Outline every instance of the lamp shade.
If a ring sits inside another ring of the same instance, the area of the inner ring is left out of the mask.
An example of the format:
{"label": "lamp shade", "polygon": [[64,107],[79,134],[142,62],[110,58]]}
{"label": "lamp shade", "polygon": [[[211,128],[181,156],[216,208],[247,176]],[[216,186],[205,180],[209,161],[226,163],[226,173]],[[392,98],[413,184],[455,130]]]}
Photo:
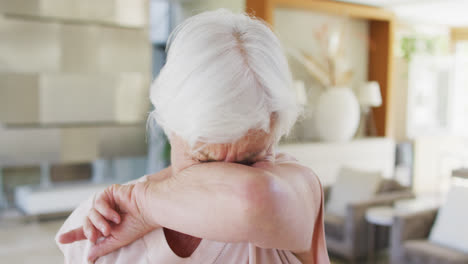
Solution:
{"label": "lamp shade", "polygon": [[370,81],[372,82],[368,82],[362,86],[359,92],[359,102],[362,106],[373,107],[378,107],[382,105],[382,100],[379,83],[375,81]]}

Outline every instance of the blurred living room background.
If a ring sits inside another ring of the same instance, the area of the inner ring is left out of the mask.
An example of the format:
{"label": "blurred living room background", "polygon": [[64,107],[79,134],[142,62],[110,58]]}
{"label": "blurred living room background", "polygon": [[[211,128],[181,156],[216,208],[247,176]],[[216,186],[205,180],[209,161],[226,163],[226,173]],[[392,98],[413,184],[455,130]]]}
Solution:
{"label": "blurred living room background", "polygon": [[148,99],[150,85],[165,62],[166,45],[170,32],[185,18],[204,11],[224,8],[257,16],[270,24],[280,38],[291,67],[297,98],[304,108],[304,113],[289,136],[280,142],[279,151],[288,152],[317,173],[325,189],[325,227],[328,249],[333,263],[468,263],[468,107],[468,1],[464,0],[92,0],[0,0],[0,263],[62,263],[63,259],[54,242],[54,236],[68,214],[83,200],[113,183],[122,183],[160,170],[170,164],[170,147],[162,130],[155,124],[146,124],[151,105]]}

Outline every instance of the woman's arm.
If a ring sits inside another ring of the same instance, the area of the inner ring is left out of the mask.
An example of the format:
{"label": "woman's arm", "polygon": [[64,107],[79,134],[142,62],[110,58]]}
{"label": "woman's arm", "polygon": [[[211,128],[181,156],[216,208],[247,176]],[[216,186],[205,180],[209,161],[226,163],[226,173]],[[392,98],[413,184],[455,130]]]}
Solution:
{"label": "woman's arm", "polygon": [[310,169],[304,167],[294,163],[287,163],[275,164],[267,162],[258,163],[251,167],[239,164],[219,162],[211,162],[192,166],[163,181],[155,182],[151,181],[137,184],[134,189],[136,202],[146,221],[155,225],[159,225],[191,235],[217,241],[236,242],[251,242],[260,247],[284,249],[296,251],[308,251],[310,247],[314,226],[320,211],[322,195],[319,181]]}
{"label": "woman's arm", "polygon": [[311,250],[312,237],[319,237],[323,228],[320,216],[322,197],[320,183],[311,170],[294,163],[285,163],[275,164],[267,162],[260,162],[251,167],[233,163],[213,162],[191,166],[170,177],[149,177],[147,182],[140,182],[133,185],[114,185],[108,188],[97,202],[103,205],[95,208],[104,218],[98,219],[90,219],[94,227],[81,227],[62,234],[59,238],[60,243],[71,243],[83,239],[94,239],[98,236],[88,234],[103,225],[109,225],[112,220],[112,211],[121,214],[116,225],[111,225],[109,236],[92,246],[88,257],[92,261],[134,241],[143,234],[162,226],[187,234],[212,240],[230,242],[250,242],[260,247],[284,249],[299,252]]}

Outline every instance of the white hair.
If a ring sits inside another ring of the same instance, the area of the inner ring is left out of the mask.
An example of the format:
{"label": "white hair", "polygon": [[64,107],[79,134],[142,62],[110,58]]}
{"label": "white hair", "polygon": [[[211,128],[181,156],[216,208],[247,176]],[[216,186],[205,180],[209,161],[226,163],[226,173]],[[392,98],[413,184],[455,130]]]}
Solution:
{"label": "white hair", "polygon": [[[232,143],[244,136],[250,129],[262,129],[269,133],[273,133],[277,141],[290,130],[297,118],[299,109],[292,86],[292,79],[288,64],[279,41],[269,27],[261,21],[242,14],[236,14],[222,9],[199,14],[186,20],[170,35],[167,62],[152,85],[150,98],[155,108],[151,115],[167,133],[175,133],[193,146],[198,142],[209,143]],[[272,131],[270,129],[270,120],[273,120]]]}

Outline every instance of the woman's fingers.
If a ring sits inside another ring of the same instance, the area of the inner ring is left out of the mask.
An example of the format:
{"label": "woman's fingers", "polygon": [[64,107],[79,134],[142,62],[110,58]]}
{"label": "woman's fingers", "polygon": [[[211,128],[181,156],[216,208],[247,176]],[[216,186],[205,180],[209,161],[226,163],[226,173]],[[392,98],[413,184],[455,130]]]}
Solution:
{"label": "woman's fingers", "polygon": [[95,204],[95,208],[92,208],[86,218],[82,227],[74,229],[63,234],[59,236],[58,241],[64,244],[72,243],[76,241],[87,239],[96,244],[97,239],[102,236],[109,236],[111,231],[111,227],[108,221],[112,221],[117,224],[119,224],[121,219],[119,214],[109,206],[109,204],[103,199],[98,199]]}
{"label": "woman's fingers", "polygon": [[88,218],[91,222],[93,226],[99,230],[104,236],[108,236],[110,233],[111,228],[108,222],[107,221],[96,209],[92,208],[89,213]]}
{"label": "woman's fingers", "polygon": [[120,215],[113,209],[112,209],[107,201],[101,197],[95,201],[95,209],[105,218],[109,221],[111,221],[115,223],[115,224],[119,224],[121,219],[120,220]]}
{"label": "woman's fingers", "polygon": [[107,221],[95,210],[91,209],[90,213],[84,222],[84,226],[69,231],[65,233],[60,235],[58,239],[59,243],[66,244],[72,243],[76,241],[87,239],[94,243],[96,242],[101,235],[108,236],[110,233],[111,228]]}
{"label": "woman's fingers", "polygon": [[79,227],[79,228],[74,229],[63,234],[59,236],[58,241],[63,244],[67,244],[86,239],[86,237],[84,233],[83,227]]}
{"label": "woman's fingers", "polygon": [[91,241],[93,243],[95,243],[98,238],[99,237],[98,232],[91,222],[89,218],[87,217],[86,216],[83,227],[84,233],[87,239]]}
{"label": "woman's fingers", "polygon": [[91,246],[91,247],[88,254],[88,261],[94,263],[99,257],[104,256],[122,247],[121,242],[117,240],[114,237],[110,236],[103,240]]}

